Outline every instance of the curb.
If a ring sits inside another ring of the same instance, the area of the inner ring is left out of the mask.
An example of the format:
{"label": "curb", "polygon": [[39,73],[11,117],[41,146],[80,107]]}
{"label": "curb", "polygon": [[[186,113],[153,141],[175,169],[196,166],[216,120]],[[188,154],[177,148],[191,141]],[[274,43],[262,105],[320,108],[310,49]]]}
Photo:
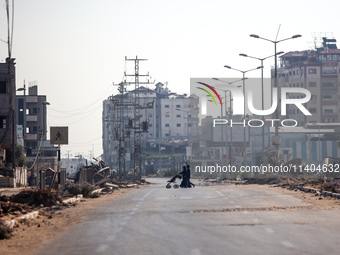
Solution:
{"label": "curb", "polygon": [[326,191],[322,191],[312,188],[305,187],[301,186],[291,186],[291,188],[295,189],[299,189],[301,191],[312,193],[313,193],[324,196],[324,197],[329,196],[335,198],[340,199],[340,193],[334,193]]}
{"label": "curb", "polygon": [[6,221],[6,219],[4,223],[10,228],[13,228],[17,220],[27,219],[31,219],[35,218],[39,215],[39,211],[34,211],[29,213],[28,213],[17,218],[13,220]]}
{"label": "curb", "polygon": [[64,200],[63,201],[64,204],[71,204],[81,200],[83,197],[83,195],[81,194],[79,195],[76,196],[78,197],[71,198]]}

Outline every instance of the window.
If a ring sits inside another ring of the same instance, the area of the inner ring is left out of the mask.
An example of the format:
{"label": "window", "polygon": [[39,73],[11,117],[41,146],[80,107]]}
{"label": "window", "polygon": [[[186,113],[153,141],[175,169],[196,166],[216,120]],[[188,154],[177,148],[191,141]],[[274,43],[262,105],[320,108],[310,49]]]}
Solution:
{"label": "window", "polygon": [[0,129],[6,129],[7,126],[6,121],[6,116],[0,116]]}
{"label": "window", "polygon": [[309,108],[309,112],[312,113],[316,113],[317,111],[317,109],[315,108]]}
{"label": "window", "polygon": [[181,105],[176,105],[176,108],[181,108]]}
{"label": "window", "polygon": [[337,73],[336,69],[324,69],[323,72],[323,74],[336,74]]}
{"label": "window", "polygon": [[316,82],[309,82],[309,87],[316,87]]}
{"label": "window", "polygon": [[169,105],[165,105],[165,108],[169,108]]}
{"label": "window", "polygon": [[324,113],[333,113],[333,109],[324,109]]}
{"label": "window", "polygon": [[177,118],[181,118],[181,114],[177,114],[176,116]]}
{"label": "window", "polygon": [[170,125],[169,124],[165,124],[165,127],[169,127]]}
{"label": "window", "polygon": [[310,68],[309,70],[309,74],[316,74],[317,73],[315,68]]}
{"label": "window", "polygon": [[178,123],[177,122],[176,127],[181,127],[181,125],[182,124]]}
{"label": "window", "polygon": [[311,95],[311,100],[315,100],[313,101],[317,100],[317,96],[315,95]]}
{"label": "window", "polygon": [[166,133],[165,136],[168,137],[170,136],[169,133]]}
{"label": "window", "polygon": [[171,115],[167,114],[166,113],[165,118],[169,118],[170,116]]}
{"label": "window", "polygon": [[323,100],[332,100],[332,95],[324,95],[323,98]]}
{"label": "window", "polygon": [[6,87],[6,82],[4,81],[0,81],[0,92],[1,94],[5,94],[7,92]]}
{"label": "window", "polygon": [[149,124],[149,127],[152,127],[152,124]]}
{"label": "window", "polygon": [[324,87],[335,87],[336,85],[336,83],[331,81],[325,81],[327,82],[323,82],[322,85]]}

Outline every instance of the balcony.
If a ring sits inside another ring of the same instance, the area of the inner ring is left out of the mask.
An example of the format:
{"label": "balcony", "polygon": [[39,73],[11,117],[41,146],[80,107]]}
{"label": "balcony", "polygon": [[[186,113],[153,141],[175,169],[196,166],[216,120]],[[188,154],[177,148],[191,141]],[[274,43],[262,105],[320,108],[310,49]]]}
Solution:
{"label": "balcony", "polygon": [[26,121],[31,122],[37,122],[37,118],[38,120],[37,115],[27,115],[26,117]]}
{"label": "balcony", "polygon": [[38,96],[26,96],[26,103],[38,103]]}
{"label": "balcony", "polygon": [[336,99],[323,99],[322,101],[322,105],[338,105],[338,100]]}
{"label": "balcony", "polygon": [[26,134],[26,140],[37,140],[37,134]]}

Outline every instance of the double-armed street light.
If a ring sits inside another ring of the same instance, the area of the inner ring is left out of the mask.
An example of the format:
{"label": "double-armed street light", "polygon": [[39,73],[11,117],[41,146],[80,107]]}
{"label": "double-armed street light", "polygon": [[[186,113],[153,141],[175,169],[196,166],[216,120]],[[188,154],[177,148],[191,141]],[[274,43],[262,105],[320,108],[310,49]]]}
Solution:
{"label": "double-armed street light", "polygon": [[[275,70],[274,73],[274,87],[278,88],[277,81],[277,44],[283,41],[294,39],[301,37],[301,35],[300,34],[294,35],[291,37],[279,40],[275,39],[276,40],[271,40],[266,38],[260,37],[261,36],[254,34],[252,34],[249,36],[258,39],[260,39],[274,43],[274,60],[275,58],[274,65]],[[278,122],[275,122],[275,136],[277,140],[277,141],[275,144],[275,146],[277,150],[277,157],[279,157],[279,146],[280,144],[278,136]],[[275,117],[277,119],[279,119],[279,114],[278,110],[280,103],[279,94],[279,90],[277,90],[277,92],[278,106],[276,110]]]}
{"label": "double-armed street light", "polygon": [[[227,113],[227,108],[226,110],[227,104],[227,97],[226,92],[229,91],[230,95],[229,94],[230,99],[229,103],[230,101],[229,107],[230,109],[229,120],[232,120],[232,107],[231,103],[233,99],[232,98],[231,90],[225,90],[217,88],[214,88],[218,90],[224,91],[225,95],[225,113]],[[233,137],[232,136],[232,127],[230,127],[230,142],[229,159],[229,165],[233,164],[232,163],[231,161],[232,157]],[[244,80],[242,79],[230,82],[216,78],[214,78],[212,79],[218,81],[222,82],[227,83],[230,85],[237,82]],[[226,134],[226,153],[228,150],[228,138]],[[237,86],[238,88],[242,86]],[[247,79],[246,77],[245,79]]]}
{"label": "double-armed street light", "polygon": [[[256,68],[251,69],[244,71],[237,69],[231,67],[227,65],[224,65],[225,69],[226,68],[240,72],[243,74],[243,79],[242,77],[243,83],[243,94],[245,97],[245,73],[255,70],[264,68],[262,67],[264,66],[259,66]],[[244,143],[243,160],[243,165],[247,164],[246,163],[246,130],[244,127]],[[243,118],[245,122],[245,118],[246,104],[245,106],[246,100],[244,100],[244,111]]]}
{"label": "double-armed street light", "polygon": [[[259,58],[247,55],[248,54],[242,54],[244,53],[239,54],[240,56],[247,57],[259,60],[261,61],[261,66],[263,66],[263,61],[271,57],[283,54],[284,52],[282,51],[277,53],[275,54],[277,55],[273,55],[263,58]],[[261,68],[261,77],[262,95],[262,110],[264,110],[264,83],[263,68]],[[266,149],[265,148],[264,129],[264,124],[262,127],[262,150]],[[263,123],[264,121],[264,114],[262,117]],[[270,93],[271,97],[272,95],[272,90]]]}

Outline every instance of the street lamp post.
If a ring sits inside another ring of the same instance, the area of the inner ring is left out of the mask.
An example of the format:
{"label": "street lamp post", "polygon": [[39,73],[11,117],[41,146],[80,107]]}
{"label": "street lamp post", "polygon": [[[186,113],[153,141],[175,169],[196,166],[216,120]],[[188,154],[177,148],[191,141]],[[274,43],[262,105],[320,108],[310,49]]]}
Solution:
{"label": "street lamp post", "polygon": [[[261,78],[262,96],[262,110],[264,110],[264,83],[263,68],[261,68]],[[240,56],[247,57],[259,60],[261,61],[261,66],[263,66],[263,61],[271,57],[276,56],[274,55],[273,55],[263,58],[259,58],[251,56],[250,56],[246,54],[241,53]],[[262,125],[262,148],[263,152],[265,148],[264,129],[264,125]],[[276,55],[279,55],[285,53],[281,51],[282,52],[277,53]],[[262,120],[264,123],[264,115],[262,115]],[[272,96],[272,90],[271,92],[271,98]]]}
{"label": "street lamp post", "polygon": [[316,126],[318,126],[318,140],[319,154],[319,158],[321,166],[323,164],[322,155],[321,141],[320,136],[320,123],[318,123],[315,121],[311,121],[310,123]]}
{"label": "street lamp post", "polygon": [[[230,107],[229,123],[232,118],[232,106],[231,104],[232,100],[231,96],[232,98],[231,90],[226,90],[220,89],[215,87],[215,89],[219,90],[224,91],[225,95],[225,108],[227,107],[227,97],[226,92],[229,91],[230,93],[230,101],[229,99],[230,104],[229,109]],[[231,158],[232,154],[231,152],[233,143],[232,136],[232,127],[230,127],[230,144],[231,142],[229,153],[229,165],[231,165]],[[220,81],[226,83],[227,83],[230,85],[237,82],[244,80],[242,79],[231,82],[227,82],[227,81],[216,78],[213,78],[213,80]],[[227,132],[226,135],[226,154],[228,151],[228,141]],[[227,115],[227,109],[225,109],[225,112]],[[240,87],[242,86],[238,86],[236,87]]]}
{"label": "street lamp post", "polygon": [[[264,66],[258,66],[257,68],[251,69],[244,71],[237,69],[231,67],[227,65],[226,65],[223,67],[230,69],[241,72],[243,75],[243,79],[242,77],[243,83],[243,94],[245,98],[245,73],[255,70],[264,68],[262,67]],[[243,161],[243,165],[245,165],[246,161],[246,130],[244,127],[244,144]],[[246,107],[245,103],[246,101],[244,98],[244,110],[243,119],[245,122],[245,115]]]}
{"label": "street lamp post", "polygon": [[[46,141],[46,127],[47,123],[46,118],[46,109],[47,105],[50,105],[50,103],[46,101],[45,101],[42,103],[43,107],[43,141]],[[45,157],[45,153],[44,142],[43,143],[43,165],[45,164],[44,157]]]}
{"label": "street lamp post", "polygon": [[[302,36],[298,34],[291,37],[280,40],[271,40],[264,38],[261,37],[255,34],[252,34],[249,36],[258,39],[260,39],[268,41],[272,43],[274,43],[274,60],[275,58],[274,65],[275,70],[274,73],[274,87],[276,88],[278,87],[277,80],[277,44],[280,42],[284,41],[301,37]],[[279,108],[278,110],[280,103],[279,95],[279,91],[277,88],[277,95],[278,105],[275,112],[275,118],[278,119],[279,119]],[[275,136],[278,140],[279,135],[278,134],[278,123],[276,120],[275,125]],[[277,152],[277,160],[279,157],[279,142],[275,145]]]}
{"label": "street lamp post", "polygon": [[159,172],[161,169],[161,121],[162,123],[161,119],[162,115],[167,114],[170,112],[166,112],[162,114],[161,114],[159,118],[159,132],[158,136],[159,144],[158,142],[159,152]]}
{"label": "street lamp post", "polygon": [[[221,162],[225,161],[222,159],[224,158],[223,151],[224,136],[223,133],[224,133],[223,130],[223,125],[221,125],[221,155],[220,153],[221,157]],[[223,119],[223,107],[221,103],[221,117],[219,118]],[[224,97],[220,97],[221,100],[225,98]],[[213,100],[208,100],[209,102],[213,102]],[[211,95],[206,95],[209,96]],[[227,136],[226,139],[227,141]],[[227,154],[227,151],[226,152]]]}

